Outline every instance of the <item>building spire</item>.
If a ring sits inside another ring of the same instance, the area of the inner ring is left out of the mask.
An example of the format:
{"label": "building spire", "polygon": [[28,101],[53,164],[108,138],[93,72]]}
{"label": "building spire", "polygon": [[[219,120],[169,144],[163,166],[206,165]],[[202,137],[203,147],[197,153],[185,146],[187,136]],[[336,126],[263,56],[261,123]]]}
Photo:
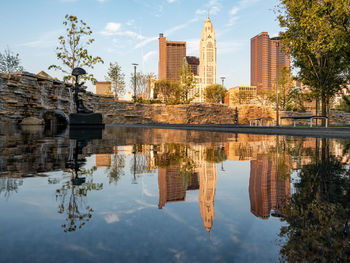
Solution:
{"label": "building spire", "polygon": [[208,19],[210,19],[210,9],[208,9]]}

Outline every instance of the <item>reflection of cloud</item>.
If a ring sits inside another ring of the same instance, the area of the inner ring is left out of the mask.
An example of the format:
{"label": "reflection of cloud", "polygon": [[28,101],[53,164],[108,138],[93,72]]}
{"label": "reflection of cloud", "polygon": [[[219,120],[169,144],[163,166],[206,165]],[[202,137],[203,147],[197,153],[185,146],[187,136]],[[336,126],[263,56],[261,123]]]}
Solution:
{"label": "reflection of cloud", "polygon": [[112,214],[106,215],[105,217],[105,221],[109,224],[116,222],[119,222],[120,221],[118,216],[116,216],[118,215],[114,213]]}
{"label": "reflection of cloud", "polygon": [[93,254],[90,250],[78,245],[74,244],[63,244],[63,246],[67,249],[74,251],[76,251],[80,253],[82,253],[91,257],[95,257],[97,256]]}
{"label": "reflection of cloud", "polygon": [[149,197],[154,197],[155,195],[148,190],[147,189],[143,189],[144,196],[145,195]]}

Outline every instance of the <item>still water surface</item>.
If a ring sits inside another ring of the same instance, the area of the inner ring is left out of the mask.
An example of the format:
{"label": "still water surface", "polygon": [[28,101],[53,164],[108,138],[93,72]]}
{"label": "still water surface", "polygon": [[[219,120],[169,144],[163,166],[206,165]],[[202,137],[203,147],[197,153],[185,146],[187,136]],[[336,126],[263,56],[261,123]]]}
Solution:
{"label": "still water surface", "polygon": [[102,131],[63,131],[57,132],[29,129],[22,130],[12,127],[0,129],[0,262],[280,262],[309,262],[332,261],[344,262],[349,260],[349,215],[350,201],[349,156],[350,142],[339,140],[189,131],[137,128],[107,127]]}

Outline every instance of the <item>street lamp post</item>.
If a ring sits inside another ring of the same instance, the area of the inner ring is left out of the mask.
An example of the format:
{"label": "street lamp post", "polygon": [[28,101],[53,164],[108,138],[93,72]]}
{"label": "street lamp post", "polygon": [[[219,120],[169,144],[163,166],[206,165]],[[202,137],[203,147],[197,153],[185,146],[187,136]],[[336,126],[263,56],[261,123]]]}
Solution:
{"label": "street lamp post", "polygon": [[[221,77],[220,78],[222,82],[222,87],[224,87],[224,83],[225,77],[223,76]],[[219,103],[222,103],[222,100],[221,95],[220,93],[221,102]]]}
{"label": "street lamp post", "polygon": [[279,99],[278,84],[279,66],[279,40],[278,40],[274,43],[276,43],[276,56],[277,60],[276,69],[276,125],[279,126]]}
{"label": "street lamp post", "polygon": [[132,63],[132,64],[134,67],[134,101],[136,101],[136,67],[139,65],[136,63]]}

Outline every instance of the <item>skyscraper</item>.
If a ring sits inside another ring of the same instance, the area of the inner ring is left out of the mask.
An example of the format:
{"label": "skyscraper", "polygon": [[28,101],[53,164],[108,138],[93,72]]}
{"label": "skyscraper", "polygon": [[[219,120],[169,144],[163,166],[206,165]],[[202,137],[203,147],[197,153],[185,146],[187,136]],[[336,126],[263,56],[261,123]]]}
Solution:
{"label": "skyscraper", "polygon": [[195,100],[200,102],[204,102],[204,90],[207,86],[212,84],[216,84],[217,78],[217,52],[216,47],[215,32],[211,21],[209,17],[205,21],[203,28],[201,36],[200,47],[200,53],[199,76],[199,83],[197,86],[197,94],[200,96]]}
{"label": "skyscraper", "polygon": [[262,32],[256,36],[251,39],[251,86],[256,86],[258,90],[264,89],[268,89],[276,86],[276,77],[278,73],[278,79],[281,79],[281,70],[285,67],[290,68],[291,59],[290,56],[283,47],[279,37],[270,38],[267,32]]}
{"label": "skyscraper", "polygon": [[159,70],[158,77],[161,81],[161,79],[175,80],[179,80],[179,70],[181,69],[184,59],[186,56],[186,42],[178,41],[167,41],[162,32],[159,36]]}

